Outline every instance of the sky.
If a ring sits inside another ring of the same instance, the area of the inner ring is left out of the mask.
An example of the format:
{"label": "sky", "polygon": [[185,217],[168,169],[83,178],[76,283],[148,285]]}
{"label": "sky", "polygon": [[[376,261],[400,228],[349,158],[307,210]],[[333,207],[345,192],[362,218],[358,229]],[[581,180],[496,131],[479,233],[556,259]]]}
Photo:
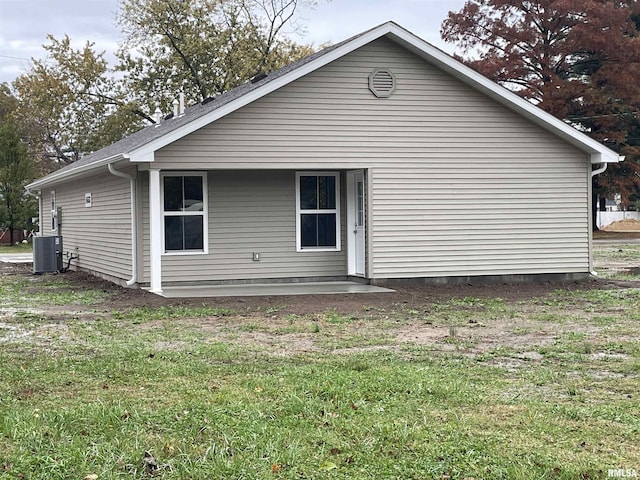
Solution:
{"label": "sky", "polygon": [[[107,59],[112,60],[121,38],[120,30],[116,24],[115,17],[119,7],[119,0],[0,0],[0,82],[10,82],[29,68],[31,58],[43,58],[45,54],[43,47],[48,33],[59,39],[68,34],[77,49],[88,41],[94,42],[97,50],[107,52]],[[464,0],[317,0],[317,6],[300,8],[297,17],[297,23],[303,26],[306,32],[302,37],[296,34],[289,35],[295,42],[318,45],[325,43],[336,43],[387,21],[392,20],[432,44],[448,52],[453,53],[453,47],[440,40],[439,31],[440,25],[450,10],[459,11],[464,4]]]}

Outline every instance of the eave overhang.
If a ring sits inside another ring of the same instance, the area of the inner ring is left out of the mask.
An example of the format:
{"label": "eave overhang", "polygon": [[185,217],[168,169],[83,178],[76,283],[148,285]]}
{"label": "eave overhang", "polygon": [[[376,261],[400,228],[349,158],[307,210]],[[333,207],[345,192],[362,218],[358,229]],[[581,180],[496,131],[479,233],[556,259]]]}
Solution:
{"label": "eave overhang", "polygon": [[31,183],[26,186],[25,190],[29,192],[34,192],[63,180],[66,181],[82,176],[90,172],[104,167],[111,163],[115,163],[124,160],[128,160],[128,155],[124,153],[120,153],[77,168],[69,172],[61,170],[53,173]]}

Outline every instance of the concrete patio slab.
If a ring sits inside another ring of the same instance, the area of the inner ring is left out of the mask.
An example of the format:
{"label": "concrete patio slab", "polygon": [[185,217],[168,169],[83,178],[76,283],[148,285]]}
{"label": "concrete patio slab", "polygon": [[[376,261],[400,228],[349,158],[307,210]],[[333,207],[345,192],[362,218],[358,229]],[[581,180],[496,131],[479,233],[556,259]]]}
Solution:
{"label": "concrete patio slab", "polygon": [[395,291],[386,288],[346,281],[336,281],[332,282],[314,282],[292,283],[264,284],[222,285],[192,286],[182,287],[165,287],[160,295],[167,298],[211,297],[254,296],[314,295],[335,294],[387,293]]}

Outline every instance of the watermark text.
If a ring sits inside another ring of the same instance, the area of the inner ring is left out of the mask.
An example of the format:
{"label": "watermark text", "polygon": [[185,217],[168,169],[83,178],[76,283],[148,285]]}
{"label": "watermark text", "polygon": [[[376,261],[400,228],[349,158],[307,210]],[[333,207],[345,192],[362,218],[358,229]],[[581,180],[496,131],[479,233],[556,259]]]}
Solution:
{"label": "watermark text", "polygon": [[608,469],[608,478],[639,478],[638,471],[634,469]]}

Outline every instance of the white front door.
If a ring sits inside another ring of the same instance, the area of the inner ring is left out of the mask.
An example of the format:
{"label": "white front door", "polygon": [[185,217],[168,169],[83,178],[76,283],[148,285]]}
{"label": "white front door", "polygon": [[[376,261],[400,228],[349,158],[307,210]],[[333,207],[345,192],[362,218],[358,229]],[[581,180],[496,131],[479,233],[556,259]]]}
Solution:
{"label": "white front door", "polygon": [[348,200],[347,223],[348,249],[349,275],[360,276],[365,276],[365,224],[366,220],[364,172],[361,170],[347,172],[347,192]]}

